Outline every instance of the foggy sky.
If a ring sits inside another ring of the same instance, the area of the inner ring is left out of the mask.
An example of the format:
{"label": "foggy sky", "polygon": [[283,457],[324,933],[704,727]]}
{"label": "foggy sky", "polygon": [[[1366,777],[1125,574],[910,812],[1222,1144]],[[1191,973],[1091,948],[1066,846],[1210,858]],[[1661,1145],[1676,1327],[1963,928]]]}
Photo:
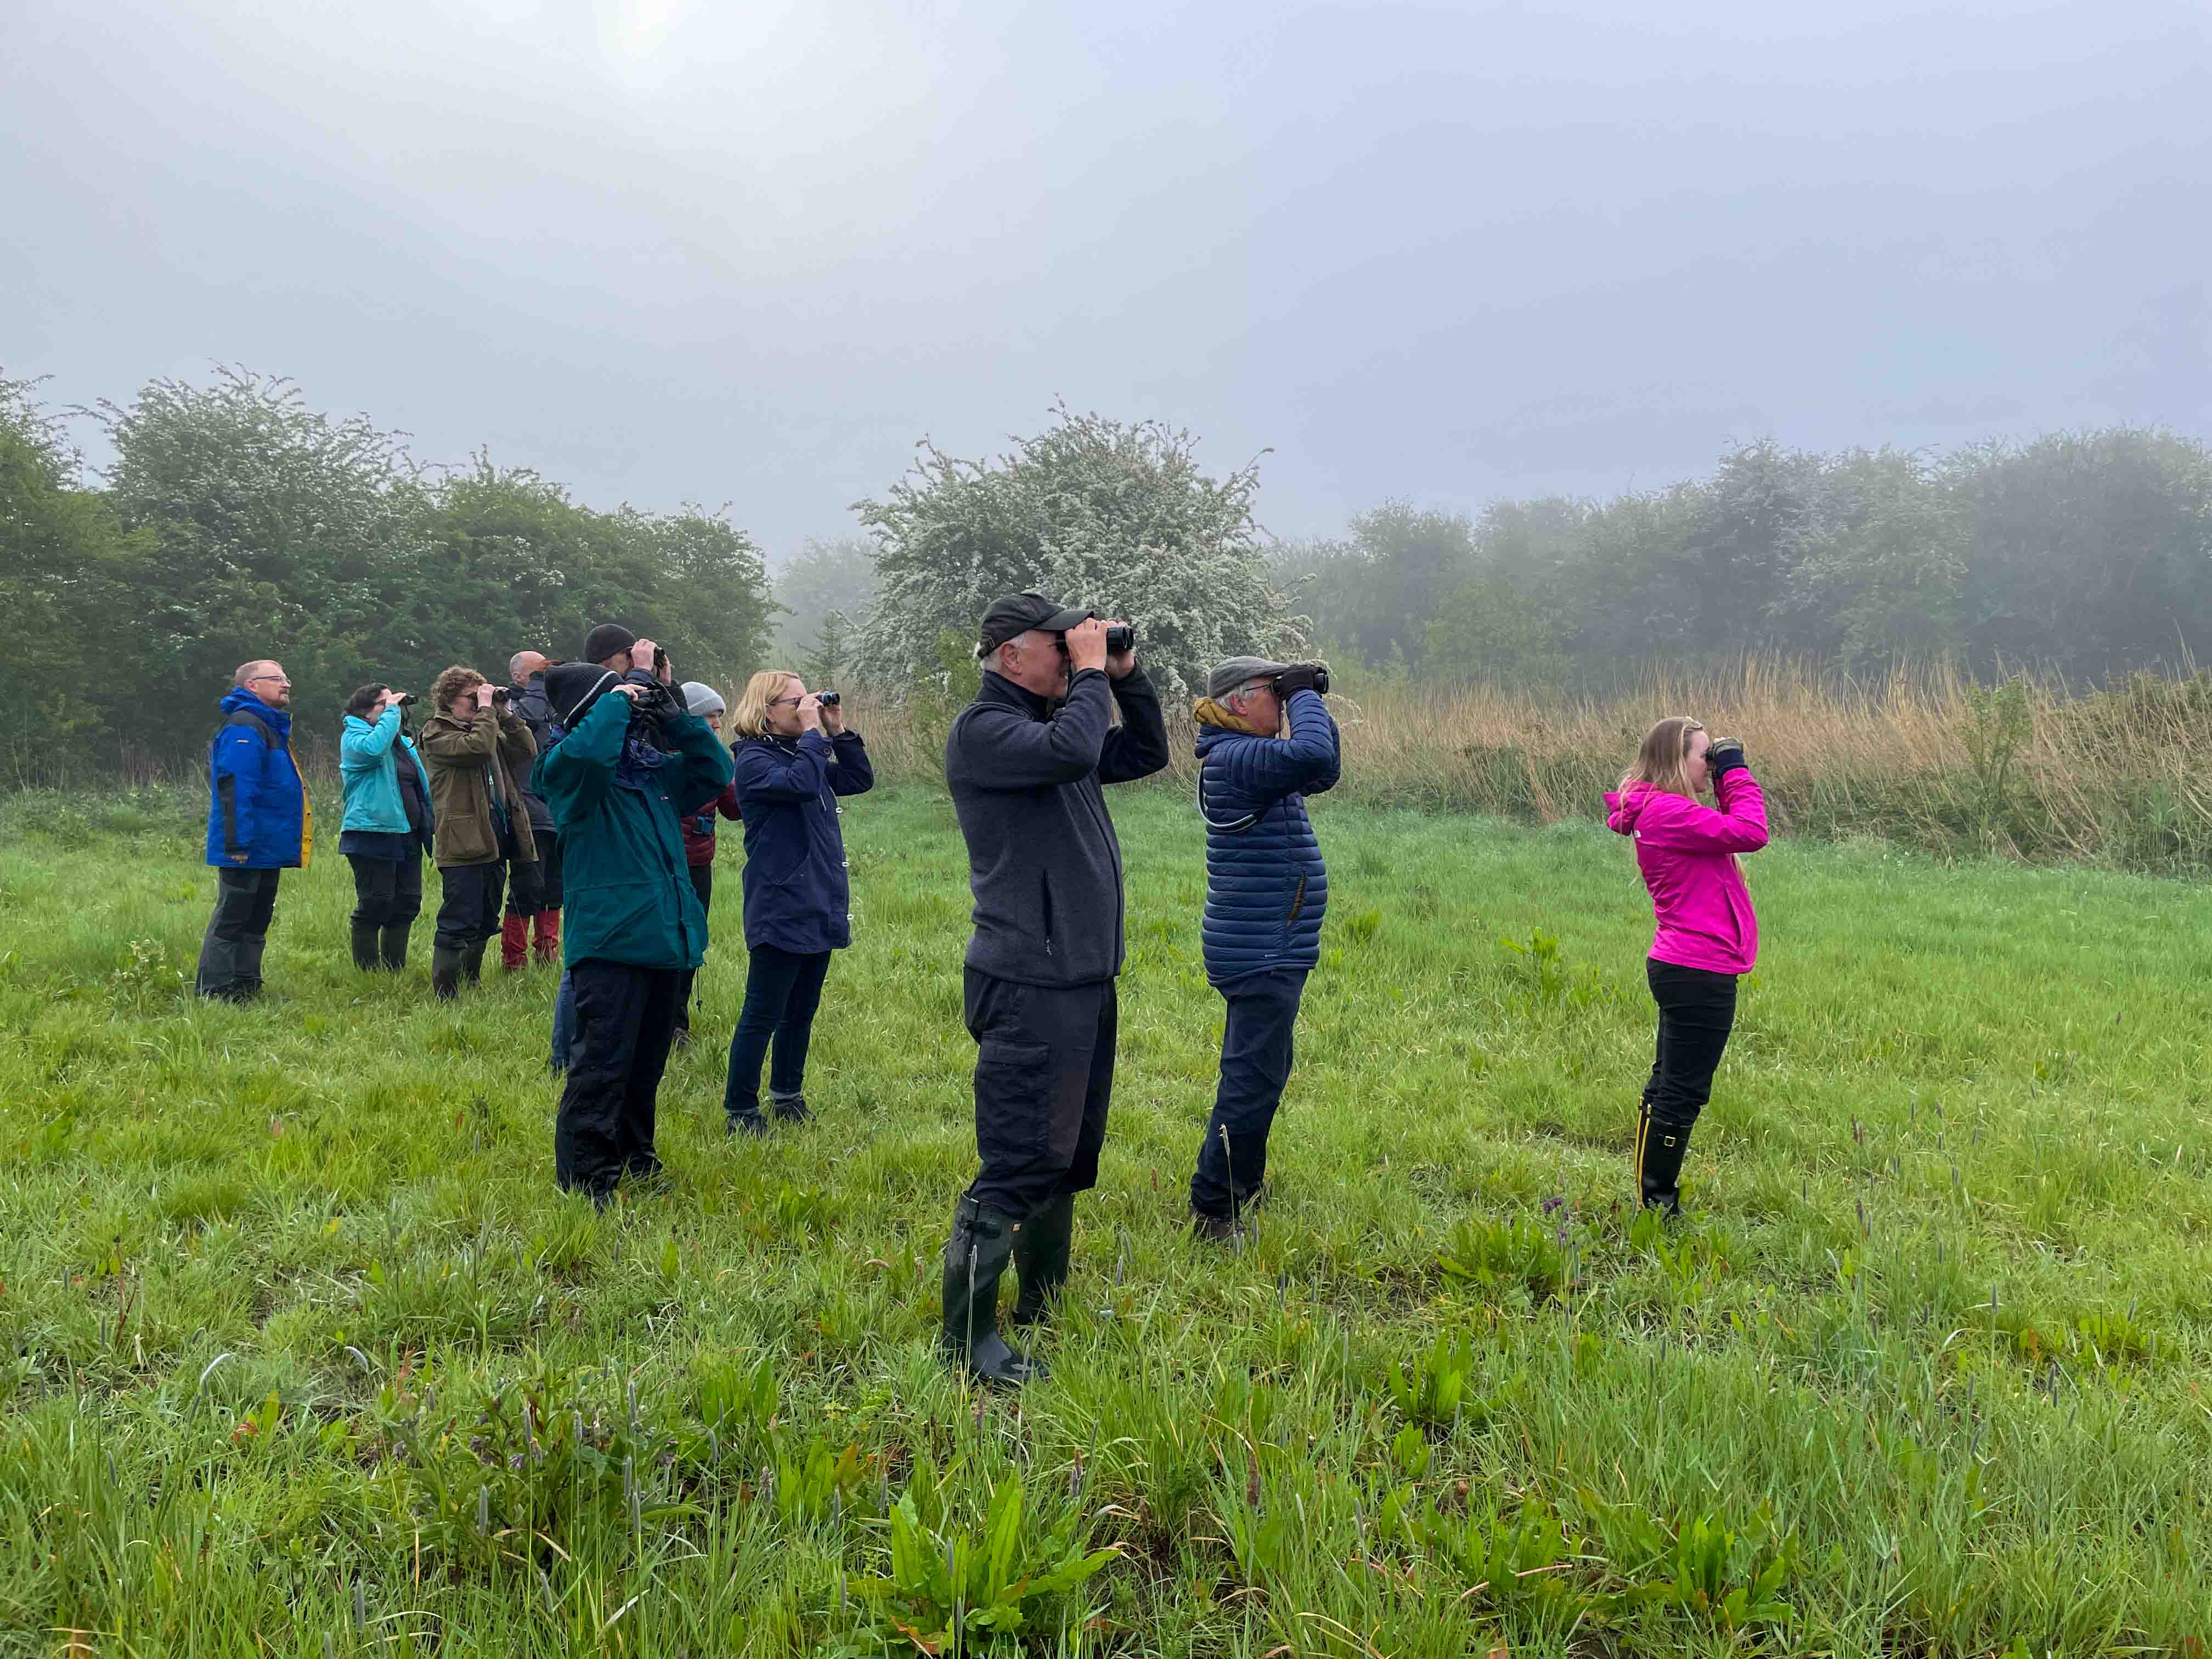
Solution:
{"label": "foggy sky", "polygon": [[847,504],[896,480],[923,433],[965,454],[1043,427],[1051,402],[1188,425],[1220,471],[1267,447],[1261,518],[1279,535],[1326,533],[1388,496],[1472,510],[1494,496],[1650,487],[1708,469],[1725,441],[1767,435],[1804,447],[1940,444],[2124,420],[2212,431],[2212,307],[2205,276],[2212,131],[2212,10],[2201,4],[1586,0],[1539,4],[1060,3],[925,0],[382,0],[377,4],[0,0],[0,371],[52,374],[50,402],[126,397],[156,374],[204,379],[214,360],[295,377],[313,404],[406,429],[419,458],[534,465],[596,506],[728,502],[774,555],[853,527]]}

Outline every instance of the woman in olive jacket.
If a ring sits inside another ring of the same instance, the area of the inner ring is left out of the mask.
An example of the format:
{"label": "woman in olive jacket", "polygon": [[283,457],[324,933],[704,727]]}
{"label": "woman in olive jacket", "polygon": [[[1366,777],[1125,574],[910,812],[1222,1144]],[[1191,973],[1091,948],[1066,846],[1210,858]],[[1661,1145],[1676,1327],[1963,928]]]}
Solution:
{"label": "woman in olive jacket", "polygon": [[434,856],[444,890],[434,941],[432,984],[440,999],[453,998],[462,978],[478,983],[486,942],[500,932],[507,861],[534,862],[538,854],[520,777],[527,775],[537,751],[529,726],[502,702],[495,703],[493,689],[477,671],[457,665],[440,673],[432,693],[439,713],[424,725],[417,746],[428,769],[435,820]]}

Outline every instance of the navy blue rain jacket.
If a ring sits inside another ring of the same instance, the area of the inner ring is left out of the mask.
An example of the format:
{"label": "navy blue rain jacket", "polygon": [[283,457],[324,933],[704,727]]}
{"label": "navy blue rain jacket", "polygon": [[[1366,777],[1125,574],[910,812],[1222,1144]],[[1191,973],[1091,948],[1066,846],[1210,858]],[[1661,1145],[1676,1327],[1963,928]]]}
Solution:
{"label": "navy blue rain jacket", "polygon": [[1208,980],[1217,986],[1256,972],[1314,968],[1327,900],[1327,871],[1303,799],[1334,786],[1340,772],[1340,734],[1320,696],[1309,689],[1293,692],[1286,708],[1287,736],[1268,738],[1201,723],[1197,741],[1200,803],[1207,823],[1207,895],[1202,926],[1203,954]]}
{"label": "navy blue rain jacket", "polygon": [[744,928],[748,949],[763,945],[800,955],[846,948],[850,943],[848,881],[836,797],[862,794],[873,786],[872,770],[860,734],[848,731],[833,738],[811,730],[793,739],[773,734],[740,739],[732,745],[735,791],[742,811],[746,860],[742,873]]}

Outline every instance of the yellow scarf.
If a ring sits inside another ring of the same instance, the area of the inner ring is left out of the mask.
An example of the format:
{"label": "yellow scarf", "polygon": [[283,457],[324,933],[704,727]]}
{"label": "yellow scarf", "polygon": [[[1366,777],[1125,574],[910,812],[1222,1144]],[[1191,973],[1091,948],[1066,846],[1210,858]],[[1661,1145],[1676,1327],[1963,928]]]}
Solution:
{"label": "yellow scarf", "polygon": [[1207,696],[1194,701],[1193,707],[1194,718],[1200,722],[1218,727],[1255,736],[1269,737],[1274,734],[1261,730],[1248,718],[1233,713]]}

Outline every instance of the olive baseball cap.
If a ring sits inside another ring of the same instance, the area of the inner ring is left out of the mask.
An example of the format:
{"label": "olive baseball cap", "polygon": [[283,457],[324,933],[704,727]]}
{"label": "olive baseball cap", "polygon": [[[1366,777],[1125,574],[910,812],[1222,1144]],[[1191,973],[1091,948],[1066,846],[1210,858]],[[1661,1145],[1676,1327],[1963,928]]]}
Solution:
{"label": "olive baseball cap", "polygon": [[1222,660],[1210,670],[1206,680],[1206,696],[1210,698],[1218,698],[1230,694],[1252,680],[1270,678],[1285,672],[1291,665],[1253,656],[1237,656]]}
{"label": "olive baseball cap", "polygon": [[980,623],[976,656],[986,657],[1008,641],[1032,629],[1060,633],[1074,627],[1093,615],[1087,607],[1063,607],[1032,592],[996,599],[987,609]]}

